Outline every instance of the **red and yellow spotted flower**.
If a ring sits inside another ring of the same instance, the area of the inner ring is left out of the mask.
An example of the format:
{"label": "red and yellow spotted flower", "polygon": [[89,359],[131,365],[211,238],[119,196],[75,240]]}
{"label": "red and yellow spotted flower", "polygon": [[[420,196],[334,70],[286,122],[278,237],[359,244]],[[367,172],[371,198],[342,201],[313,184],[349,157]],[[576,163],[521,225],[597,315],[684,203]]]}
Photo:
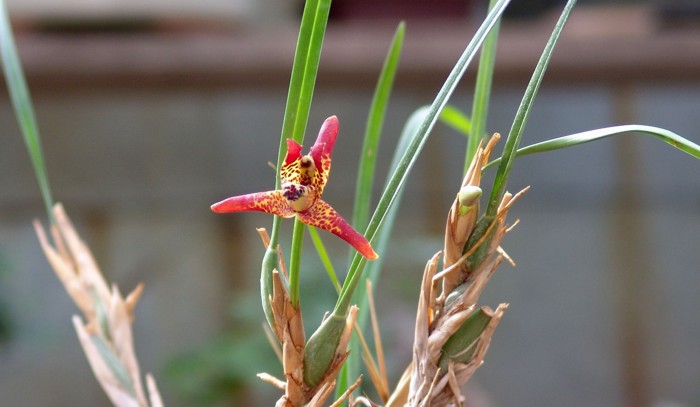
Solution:
{"label": "red and yellow spotted flower", "polygon": [[339,124],[336,116],[332,116],[323,123],[316,141],[308,155],[301,156],[301,145],[291,139],[287,139],[287,154],[280,170],[281,182],[281,190],[255,193],[228,198],[211,206],[213,211],[219,213],[250,211],[259,211],[273,214],[286,218],[297,216],[301,222],[330,232],[343,239],[369,260],[376,260],[378,256],[364,236],[359,233],[327,203],[321,199],[331,167],[331,155],[338,132]]}

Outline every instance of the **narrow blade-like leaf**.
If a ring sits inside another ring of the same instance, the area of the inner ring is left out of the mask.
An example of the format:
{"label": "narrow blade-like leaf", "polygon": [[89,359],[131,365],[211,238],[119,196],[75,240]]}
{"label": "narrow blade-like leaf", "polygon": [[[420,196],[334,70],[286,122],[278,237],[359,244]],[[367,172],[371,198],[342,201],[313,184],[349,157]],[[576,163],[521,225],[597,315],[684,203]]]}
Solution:
{"label": "narrow blade-like leaf", "polygon": [[[472,159],[476,152],[480,141],[486,134],[486,124],[488,116],[488,107],[490,99],[494,67],[500,24],[500,20],[498,21],[487,37],[481,50],[475,88],[472,108],[470,137],[468,138],[464,169],[465,174],[468,169]],[[491,0],[489,6],[491,9],[496,4],[496,0]]]}
{"label": "narrow blade-like leaf", "polygon": [[[449,99],[474,56],[490,30],[503,12],[510,0],[500,0],[489,13],[460,57],[437,95],[417,133],[407,149],[382,196],[369,224],[365,235],[370,241],[374,240],[381,224],[386,216],[396,197],[401,186],[405,181],[409,171],[415,163],[440,113]],[[359,279],[366,260],[359,255],[355,255],[336,306],[334,312],[345,315],[348,309],[352,295]]]}
{"label": "narrow blade-like leaf", "polygon": [[38,127],[31,98],[16,47],[9,18],[4,0],[0,0],[0,54],[2,61],[3,70],[13,106],[25,143],[27,147],[49,219],[53,220],[52,210],[53,200],[49,184]]}
{"label": "narrow blade-like leaf", "polygon": [[[565,6],[540,57],[517,112],[506,142],[502,156],[503,157],[494,180],[486,211],[479,221],[464,250],[467,250],[480,240],[489,228],[497,213],[499,205],[505,193],[508,179],[523,132],[533,104],[556,44],[567,20],[577,0],[569,0]],[[489,245],[490,236],[486,242],[481,245],[467,261],[472,269],[476,264],[480,264]]]}
{"label": "narrow blade-like leaf", "polygon": [[[556,150],[575,146],[615,136],[626,134],[650,136],[661,140],[686,153],[696,158],[700,159],[700,145],[694,143],[668,130],[656,127],[643,125],[623,125],[592,130],[565,136],[549,140],[524,147],[517,150],[516,157]],[[501,157],[491,162],[484,167],[484,170],[500,163]]]}

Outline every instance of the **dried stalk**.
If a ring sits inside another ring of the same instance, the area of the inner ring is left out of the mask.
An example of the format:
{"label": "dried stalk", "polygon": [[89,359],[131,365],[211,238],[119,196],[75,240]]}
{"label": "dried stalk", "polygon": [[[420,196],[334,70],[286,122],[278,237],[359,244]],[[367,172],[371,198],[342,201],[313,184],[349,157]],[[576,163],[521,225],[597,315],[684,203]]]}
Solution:
{"label": "dried stalk", "polygon": [[[478,216],[478,202],[480,195],[481,168],[486,164],[499,137],[496,133],[485,147],[480,146],[465,177],[460,190],[449,213],[446,225],[444,252],[438,252],[426,264],[421,287],[417,312],[412,363],[389,401],[388,406],[433,406],[462,405],[464,398],[460,392],[460,388],[483,362],[493,334],[508,304],[500,304],[495,311],[487,307],[478,307],[477,302],[487,283],[504,258],[513,263],[500,246],[502,239],[511,228],[504,222],[508,211],[526,190],[514,195],[506,193],[500,205],[496,218],[480,240],[466,248],[469,238],[475,227]],[[484,261],[471,267],[465,261],[488,240]],[[444,253],[443,268],[438,274],[439,258]]]}
{"label": "dried stalk", "polygon": [[108,286],[88,247],[80,238],[61,205],[57,204],[53,209],[55,223],[51,225],[51,233],[55,246],[50,245],[45,229],[38,221],[33,222],[40,243],[49,262],[68,293],[81,311],[86,322],[75,314],[72,320],[82,346],[96,378],[114,405],[120,407],[163,407],[162,401],[154,380],[150,373],[146,377],[148,398],[142,385],[139,366],[134,350],[131,326],[134,319],[134,309],[143,291],[143,285],[139,285],[124,299],[116,285]]}

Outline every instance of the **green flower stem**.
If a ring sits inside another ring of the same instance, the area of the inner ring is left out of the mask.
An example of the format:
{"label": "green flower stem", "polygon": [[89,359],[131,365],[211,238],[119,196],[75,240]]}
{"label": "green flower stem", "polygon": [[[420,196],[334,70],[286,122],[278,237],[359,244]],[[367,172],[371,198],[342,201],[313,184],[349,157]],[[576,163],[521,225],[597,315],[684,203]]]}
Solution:
{"label": "green flower stem", "polygon": [[[278,154],[277,168],[280,169],[286,153],[286,139],[291,138],[302,144],[310,109],[330,7],[331,0],[307,0],[304,7],[291,75],[289,88],[283,121]],[[276,251],[276,247],[278,243],[281,218],[274,215],[270,241],[270,245],[263,258],[261,274],[261,285],[262,305],[269,323],[273,322],[268,298],[272,295],[272,271],[279,266],[279,257]],[[281,179],[278,170],[275,184],[277,190],[281,187]],[[290,268],[290,279],[292,274],[298,279],[298,269]],[[293,247],[292,252],[298,250]]]}
{"label": "green flower stem", "polygon": [[[277,168],[281,168],[282,162],[286,153],[286,139],[290,137],[302,145],[308,120],[317,74],[328,17],[330,9],[331,0],[308,0],[305,6],[293,67],[287,105],[283,122]],[[299,278],[301,259],[301,244],[303,240],[303,228],[297,219],[295,223],[291,253],[289,272],[290,286],[290,298],[293,304],[297,307],[299,299]],[[281,186],[281,179],[278,171],[276,182],[277,189]],[[276,243],[277,235],[271,237],[271,241]],[[280,218],[276,217],[273,222],[280,222]]]}
{"label": "green flower stem", "polygon": [[295,308],[298,308],[299,304],[299,274],[301,259],[301,253],[302,251],[305,226],[299,219],[295,219],[294,224],[291,248],[289,270],[289,279],[290,301]]}

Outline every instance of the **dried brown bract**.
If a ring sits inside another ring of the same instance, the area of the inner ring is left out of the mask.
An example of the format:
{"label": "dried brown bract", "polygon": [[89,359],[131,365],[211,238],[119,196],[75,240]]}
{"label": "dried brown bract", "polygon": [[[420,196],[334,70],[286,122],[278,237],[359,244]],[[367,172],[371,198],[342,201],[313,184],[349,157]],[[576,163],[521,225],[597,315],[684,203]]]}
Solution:
{"label": "dried brown bract", "polygon": [[163,404],[154,380],[149,374],[146,378],[148,398],[142,384],[138,361],[135,354],[131,327],[134,317],[134,309],[143,291],[143,286],[139,285],[124,299],[116,285],[108,286],[88,247],[80,238],[61,205],[57,204],[53,209],[55,223],[51,227],[51,234],[54,242],[52,246],[44,229],[37,220],[33,223],[44,253],[66,290],[83,314],[85,321],[77,315],[73,316],[73,322],[82,346],[96,378],[112,402],[117,406],[161,407]]}
{"label": "dried brown bract", "polygon": [[[477,302],[487,283],[504,258],[510,260],[500,246],[502,239],[510,229],[505,220],[508,211],[525,190],[515,195],[506,193],[501,202],[495,218],[481,238],[473,243],[468,243],[477,223],[480,190],[481,169],[487,162],[499,137],[496,133],[484,148],[480,147],[466,175],[448,216],[446,227],[443,269],[438,273],[439,260],[442,253],[438,252],[428,261],[424,272],[417,311],[413,355],[410,371],[410,380],[403,380],[408,386],[408,390],[397,389],[390,405],[430,406],[460,405],[464,400],[459,389],[473,374],[482,363],[494,331],[508,305],[503,302],[495,310],[478,306]],[[466,261],[479,248],[485,253],[476,264],[468,265]]]}

